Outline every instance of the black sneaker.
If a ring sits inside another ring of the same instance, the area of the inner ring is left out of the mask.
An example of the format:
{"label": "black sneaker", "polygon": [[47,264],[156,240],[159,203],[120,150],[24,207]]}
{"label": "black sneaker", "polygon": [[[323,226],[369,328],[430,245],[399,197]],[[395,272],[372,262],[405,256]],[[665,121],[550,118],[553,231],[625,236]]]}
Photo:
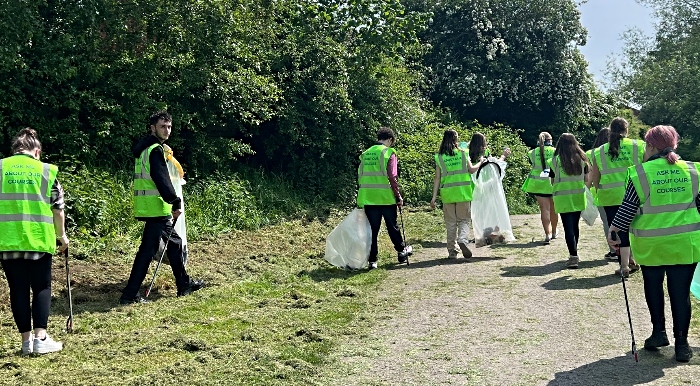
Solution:
{"label": "black sneaker", "polygon": [[604,255],[604,257],[605,259],[611,261],[617,261],[618,259],[618,257],[616,253],[614,252],[609,252]]}
{"label": "black sneaker", "polygon": [[676,339],[675,344],[675,357],[676,361],[681,362],[688,362],[693,355],[692,349],[690,347],[686,339],[679,341],[679,339]]}
{"label": "black sneaker", "polygon": [[177,296],[179,297],[188,295],[204,287],[205,284],[203,280],[190,280],[190,282],[187,286],[182,289],[177,290]]}
{"label": "black sneaker", "polygon": [[134,304],[145,304],[150,302],[146,299],[137,294],[136,297],[130,299],[122,297],[118,300],[121,305]]}
{"label": "black sneaker", "polygon": [[406,262],[409,256],[412,255],[412,250],[413,252],[412,246],[406,246],[403,250],[398,252],[398,263],[402,263]]}
{"label": "black sneaker", "polygon": [[645,340],[644,345],[644,349],[651,350],[655,350],[659,347],[667,346],[670,344],[665,329],[660,331],[653,331],[650,337]]}

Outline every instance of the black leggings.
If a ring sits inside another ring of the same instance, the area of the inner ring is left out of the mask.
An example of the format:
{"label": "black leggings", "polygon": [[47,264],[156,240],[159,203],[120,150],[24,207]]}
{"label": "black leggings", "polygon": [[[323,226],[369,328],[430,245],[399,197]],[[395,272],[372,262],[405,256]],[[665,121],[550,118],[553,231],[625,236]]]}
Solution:
{"label": "black leggings", "polygon": [[565,239],[570,256],[577,256],[577,245],[579,238],[579,223],[581,212],[577,210],[577,212],[560,213],[561,221],[563,225],[565,235]]}
{"label": "black leggings", "polygon": [[667,279],[667,288],[670,300],[673,322],[674,336],[687,336],[691,317],[690,288],[697,263],[683,265],[649,266],[642,266],[645,296],[654,330],[665,330],[664,297],[663,283],[665,275]]}
{"label": "black leggings", "polygon": [[[39,260],[18,259],[2,260],[1,263],[6,275],[10,293],[11,308],[16,325],[20,333],[30,332],[32,328],[32,318],[34,323],[34,328],[47,328],[49,314],[51,302],[51,273],[52,255],[47,253]],[[30,288],[33,298],[30,304]]]}

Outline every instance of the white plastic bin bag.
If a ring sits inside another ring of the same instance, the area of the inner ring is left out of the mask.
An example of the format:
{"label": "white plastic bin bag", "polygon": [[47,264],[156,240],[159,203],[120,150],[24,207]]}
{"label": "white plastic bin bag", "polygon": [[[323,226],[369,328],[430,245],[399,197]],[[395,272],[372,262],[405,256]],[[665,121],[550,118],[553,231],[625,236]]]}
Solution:
{"label": "white plastic bin bag", "polygon": [[502,182],[507,163],[491,156],[472,177],[474,185],[473,199],[471,205],[471,216],[475,239],[475,243],[477,247],[499,243],[515,241],[512,230],[509,214]]}
{"label": "white plastic bin bag", "polygon": [[586,209],[582,210],[581,216],[588,226],[594,226],[595,221],[599,214],[598,210],[594,203],[594,198],[588,187],[585,188],[586,202]]}
{"label": "white plastic bin bag", "polygon": [[371,244],[371,228],[369,222],[363,209],[354,209],[328,236],[326,242],[325,259],[331,264],[339,268],[356,270],[368,267],[368,261]]}

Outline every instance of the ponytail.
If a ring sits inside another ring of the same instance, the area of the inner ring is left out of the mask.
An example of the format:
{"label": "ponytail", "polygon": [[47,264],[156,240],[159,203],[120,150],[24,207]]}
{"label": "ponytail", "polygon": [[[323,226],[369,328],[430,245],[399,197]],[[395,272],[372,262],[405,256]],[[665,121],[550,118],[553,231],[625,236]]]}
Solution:
{"label": "ponytail", "polygon": [[628,122],[624,118],[618,117],[613,119],[610,125],[609,144],[608,154],[612,160],[616,160],[619,157],[621,140],[627,135],[628,131]]}
{"label": "ponytail", "polygon": [[18,134],[14,137],[12,141],[11,148],[12,154],[16,154],[25,151],[32,151],[36,149],[42,150],[41,144],[38,138],[36,131],[31,128],[27,127],[20,130]]}
{"label": "ponytail", "polygon": [[540,151],[540,156],[541,164],[544,170],[546,168],[545,163],[544,148],[548,138],[551,143],[551,135],[546,132],[542,132],[539,134],[538,143]]}

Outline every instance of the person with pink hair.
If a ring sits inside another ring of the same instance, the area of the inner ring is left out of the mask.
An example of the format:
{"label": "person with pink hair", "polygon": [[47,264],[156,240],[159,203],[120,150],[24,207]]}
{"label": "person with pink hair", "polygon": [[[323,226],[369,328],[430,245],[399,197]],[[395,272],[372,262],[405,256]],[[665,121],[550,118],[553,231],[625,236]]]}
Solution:
{"label": "person with pink hair", "polygon": [[698,175],[699,163],[681,160],[676,152],[679,136],[672,126],[661,125],[651,128],[645,135],[646,146],[642,163],[628,168],[627,185],[623,201],[611,224],[607,242],[613,246],[619,244],[619,237],[612,238],[613,233],[629,230],[631,249],[641,267],[644,284],[644,292],[652,323],[652,334],[644,343],[644,349],[653,350],[670,345],[665,328],[664,297],[663,282],[666,277],[672,313],[675,344],[675,359],[680,362],[688,362],[693,354],[687,339],[691,316],[690,288],[696,266],[700,258],[700,201],[698,197],[700,186]]}

